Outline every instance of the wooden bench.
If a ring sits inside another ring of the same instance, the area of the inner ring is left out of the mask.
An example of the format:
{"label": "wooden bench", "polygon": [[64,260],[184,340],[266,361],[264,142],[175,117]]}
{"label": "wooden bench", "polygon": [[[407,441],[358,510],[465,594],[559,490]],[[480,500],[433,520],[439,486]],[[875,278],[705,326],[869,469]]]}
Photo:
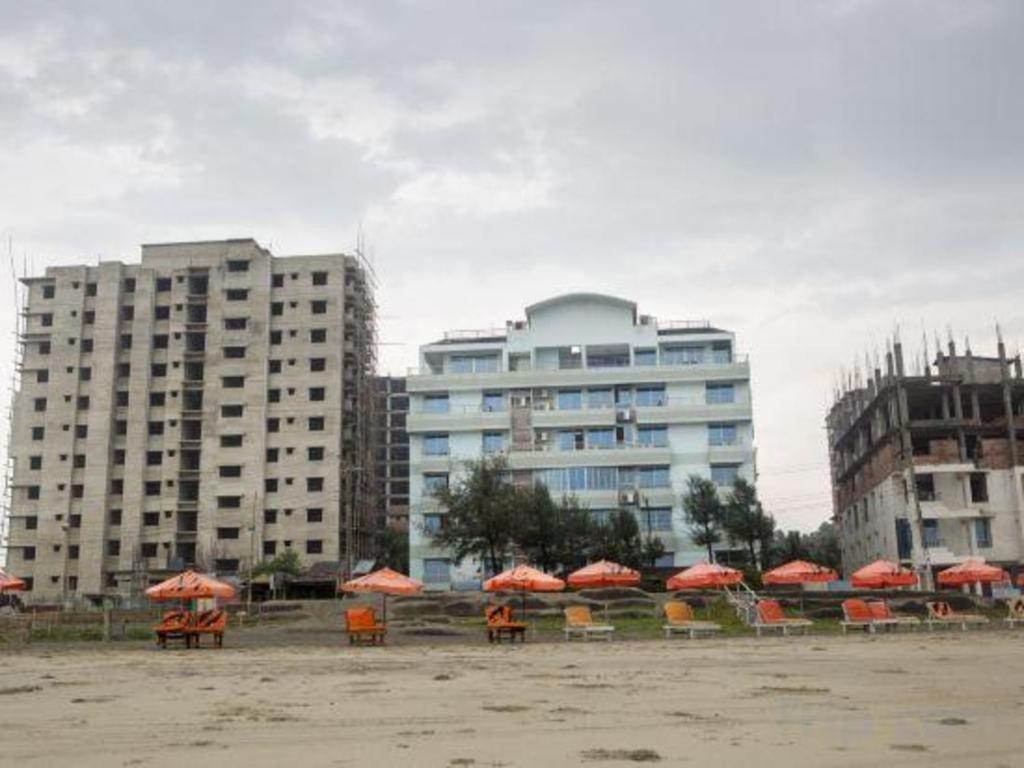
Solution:
{"label": "wooden bench", "polygon": [[592,635],[602,637],[608,641],[612,639],[616,627],[606,624],[598,624],[594,621],[589,607],[585,605],[569,606],[564,609],[565,620],[564,631],[565,640],[568,641],[574,636],[582,637],[585,642]]}
{"label": "wooden bench", "polygon": [[814,624],[810,620],[799,618],[790,618],[785,615],[779,602],[775,600],[760,600],[757,604],[757,615],[754,627],[757,635],[761,636],[763,630],[778,630],[784,635],[789,635],[791,631],[798,630],[804,634]]}
{"label": "wooden bench", "polygon": [[354,645],[368,639],[372,645],[384,644],[387,630],[386,625],[378,623],[375,611],[371,606],[346,609],[346,629],[350,644]]}
{"label": "wooden bench", "polygon": [[663,627],[666,639],[677,633],[686,633],[690,639],[695,639],[701,633],[712,635],[721,631],[721,626],[714,622],[696,620],[692,608],[688,603],[681,601],[669,601],[664,606],[664,611],[667,623]]}
{"label": "wooden bench", "polygon": [[513,643],[517,635],[524,643],[527,623],[514,621],[512,607],[507,606],[488,606],[485,610],[485,615],[487,626],[488,641],[492,643],[501,641],[502,636],[508,636]]}
{"label": "wooden bench", "polygon": [[201,646],[200,636],[207,634],[213,636],[214,648],[222,648],[224,634],[227,624],[227,616],[226,611],[219,609],[199,612],[193,624],[187,631],[191,634],[197,648]]}

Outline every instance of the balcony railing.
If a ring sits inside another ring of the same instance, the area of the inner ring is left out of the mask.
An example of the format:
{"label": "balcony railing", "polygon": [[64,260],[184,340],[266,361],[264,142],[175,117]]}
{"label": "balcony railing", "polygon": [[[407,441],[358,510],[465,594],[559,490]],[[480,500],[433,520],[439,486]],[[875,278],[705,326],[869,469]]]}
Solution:
{"label": "balcony railing", "polygon": [[520,362],[514,370],[499,364],[492,369],[484,371],[461,371],[448,369],[440,370],[428,365],[415,366],[407,368],[407,376],[445,376],[452,375],[489,376],[499,374],[517,374],[581,370],[594,371],[630,371],[639,374],[653,370],[671,370],[676,371],[694,367],[723,368],[748,362],[748,355],[736,354],[725,360],[702,359],[704,360],[675,363],[659,363],[648,365],[637,365],[617,367],[599,366],[591,366],[583,368],[576,364],[561,365],[553,361],[527,365]]}

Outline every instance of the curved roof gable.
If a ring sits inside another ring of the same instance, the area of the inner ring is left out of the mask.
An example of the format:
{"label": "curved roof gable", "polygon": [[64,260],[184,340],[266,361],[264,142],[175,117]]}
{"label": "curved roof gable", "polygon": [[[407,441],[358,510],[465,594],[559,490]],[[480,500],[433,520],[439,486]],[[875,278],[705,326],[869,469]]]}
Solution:
{"label": "curved roof gable", "polygon": [[605,294],[586,292],[576,292],[559,295],[530,305],[524,309],[528,320],[533,313],[560,305],[583,302],[597,302],[629,309],[632,313],[634,322],[636,322],[637,306],[635,302]]}

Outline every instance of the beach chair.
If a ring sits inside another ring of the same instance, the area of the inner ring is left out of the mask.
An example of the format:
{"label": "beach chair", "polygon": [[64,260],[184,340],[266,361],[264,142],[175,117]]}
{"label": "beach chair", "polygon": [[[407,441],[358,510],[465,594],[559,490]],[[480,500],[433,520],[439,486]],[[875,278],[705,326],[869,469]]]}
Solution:
{"label": "beach chair", "polygon": [[581,636],[585,642],[591,635],[604,637],[608,642],[612,639],[615,630],[614,626],[606,624],[597,624],[594,620],[589,607],[585,605],[569,606],[564,609],[565,623],[563,630],[566,642],[574,636]]}
{"label": "beach chair", "polygon": [[191,647],[192,636],[189,632],[192,616],[187,610],[177,609],[165,612],[160,623],[154,627],[157,643],[162,648],[166,648],[168,639],[183,639],[187,647]]}
{"label": "beach chair", "polygon": [[928,614],[925,620],[926,625],[930,631],[935,626],[960,625],[962,631],[966,631],[970,625],[980,625],[989,623],[989,618],[978,614],[962,613],[955,612],[947,601],[932,601],[926,603]]}
{"label": "beach chair", "polygon": [[494,605],[485,607],[485,616],[487,624],[488,641],[492,643],[501,641],[502,636],[507,636],[513,643],[517,635],[524,643],[527,626],[525,622],[518,622],[514,620],[512,608],[508,606],[501,606]]}
{"label": "beach chair", "polygon": [[843,601],[841,605],[844,617],[840,624],[844,635],[851,628],[864,629],[873,634],[878,626],[888,626],[896,622],[887,622],[875,616],[866,602],[861,599],[852,598]]}
{"label": "beach chair", "polygon": [[804,634],[814,624],[810,620],[799,618],[790,618],[785,615],[779,602],[775,600],[760,600],[757,604],[757,614],[754,626],[757,635],[761,636],[763,630],[779,630],[784,636],[798,630]]}
{"label": "beach chair", "polygon": [[914,616],[893,614],[886,600],[871,600],[867,604],[876,621],[883,621],[896,628],[905,627],[915,630],[921,625],[920,619]]}
{"label": "beach chair", "polygon": [[346,609],[346,629],[350,645],[354,645],[362,641],[368,640],[371,644],[375,645],[384,643],[387,630],[386,626],[378,622],[374,609],[369,606]]}
{"label": "beach chair", "polygon": [[201,646],[200,637],[205,634],[213,636],[214,647],[223,648],[223,638],[227,623],[227,613],[223,610],[213,610],[201,611],[195,618],[194,622],[187,631],[192,637],[197,648]]}
{"label": "beach chair", "polygon": [[663,626],[666,638],[670,638],[675,633],[687,633],[690,639],[694,639],[701,633],[712,635],[720,631],[722,626],[714,622],[696,620],[692,608],[688,603],[680,601],[669,601],[664,606],[664,613],[667,621]]}
{"label": "beach chair", "polygon": [[1011,629],[1018,623],[1024,623],[1024,598],[1018,597],[1008,601],[1007,605],[1008,609],[1008,615],[1004,620]]}

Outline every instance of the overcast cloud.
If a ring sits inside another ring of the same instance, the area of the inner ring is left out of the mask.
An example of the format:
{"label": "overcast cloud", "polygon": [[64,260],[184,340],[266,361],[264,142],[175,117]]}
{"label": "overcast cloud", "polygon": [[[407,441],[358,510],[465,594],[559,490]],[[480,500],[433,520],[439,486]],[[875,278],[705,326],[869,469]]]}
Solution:
{"label": "overcast cloud", "polygon": [[[379,281],[383,369],[398,373],[415,363],[417,346],[450,329],[501,325],[533,301],[570,290],[597,290],[637,300],[641,311],[666,319],[706,318],[737,331],[740,351],[751,354],[762,495],[783,526],[812,529],[830,513],[823,421],[836,371],[881,342],[898,321],[912,347],[950,325],[983,353],[994,347],[993,323],[1000,320],[1011,344],[1024,340],[1024,86],[1024,2],[996,1],[687,2],[177,2],[0,3],[0,235],[40,273],[47,265],[107,259],[138,260],[140,242],[252,236],[281,255],[351,250],[361,226],[371,247]],[[6,294],[0,314],[4,381],[10,376],[15,312]]]}

